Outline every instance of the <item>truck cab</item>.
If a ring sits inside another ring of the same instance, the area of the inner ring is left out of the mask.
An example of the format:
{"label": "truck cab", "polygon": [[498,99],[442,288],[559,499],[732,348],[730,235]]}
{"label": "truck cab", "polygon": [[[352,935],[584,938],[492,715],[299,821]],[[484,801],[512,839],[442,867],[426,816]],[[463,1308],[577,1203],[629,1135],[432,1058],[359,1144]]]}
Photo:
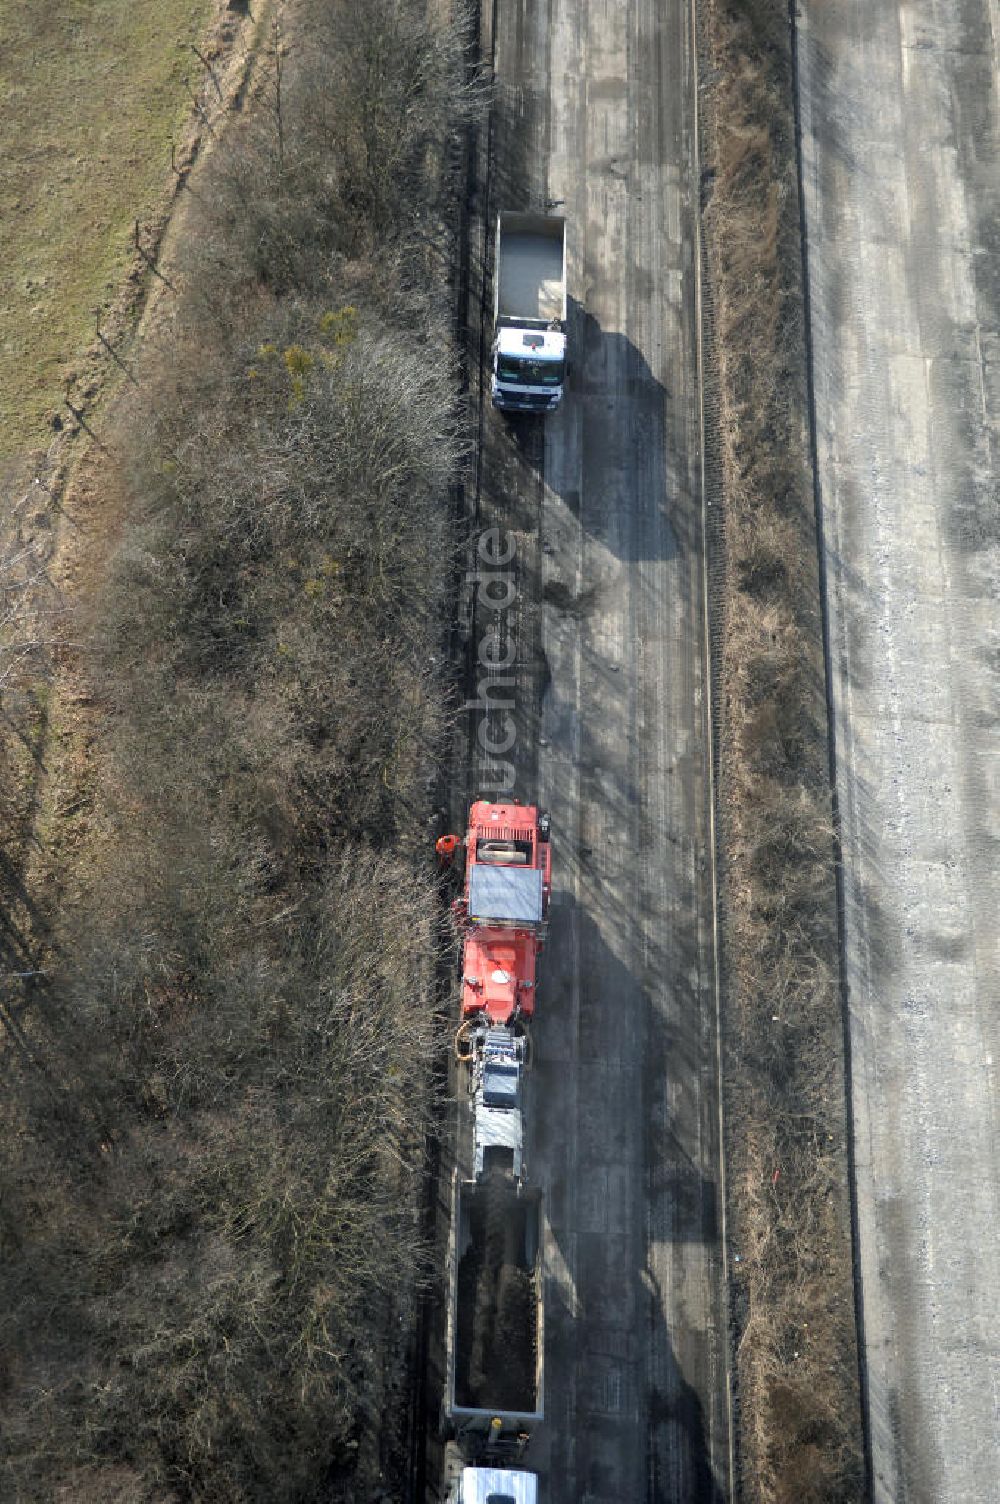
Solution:
{"label": "truck cab", "polygon": [[500,327],[494,343],[491,394],[494,405],[504,409],[542,412],[553,411],[561,402],[566,368],[566,336],[561,330],[509,327]]}
{"label": "truck cab", "polygon": [[447,1504],[538,1504],[538,1480],[535,1474],[518,1470],[484,1467],[465,1467],[461,1471],[447,1497]]}

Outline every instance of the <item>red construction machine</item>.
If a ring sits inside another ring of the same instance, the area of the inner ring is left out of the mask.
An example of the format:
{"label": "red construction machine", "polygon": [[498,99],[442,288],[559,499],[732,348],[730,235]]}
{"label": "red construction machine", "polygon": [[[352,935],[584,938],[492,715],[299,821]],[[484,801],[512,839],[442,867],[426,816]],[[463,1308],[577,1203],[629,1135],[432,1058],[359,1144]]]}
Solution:
{"label": "red construction machine", "polygon": [[493,1026],[508,1026],[530,1020],[534,1010],[536,959],[543,947],[551,888],[551,851],[549,841],[549,817],[534,806],[478,801],[471,806],[466,842],[464,896],[456,902],[456,912],[465,932],[462,986],[462,1018]]}
{"label": "red construction machine", "polygon": [[449,1500],[535,1504],[538,1479],[519,1465],[528,1439],[543,1421],[543,1224],[542,1193],[529,1184],[525,1162],[525,1078],[530,1062],[529,1022],[534,1012],[536,961],[543,944],[551,890],[550,820],[534,806],[478,801],[471,806],[465,842],[446,836],[437,851],[448,862],[465,845],[464,890],[454,909],[463,932],[462,1019],[455,1041],[457,1058],[467,1065],[472,1135],[471,1179],[455,1173],[450,1254],[450,1296],[446,1339],[447,1373],[444,1412],[466,1464],[460,1488]]}

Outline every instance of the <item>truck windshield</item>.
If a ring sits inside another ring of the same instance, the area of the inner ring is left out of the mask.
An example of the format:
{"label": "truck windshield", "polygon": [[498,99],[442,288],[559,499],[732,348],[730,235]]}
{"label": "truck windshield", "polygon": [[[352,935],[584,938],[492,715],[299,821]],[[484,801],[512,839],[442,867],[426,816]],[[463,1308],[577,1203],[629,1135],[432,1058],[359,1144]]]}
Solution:
{"label": "truck windshield", "polygon": [[498,359],[497,375],[499,380],[517,384],[540,386],[556,386],[562,384],[564,363],[560,360],[533,360],[501,355]]}

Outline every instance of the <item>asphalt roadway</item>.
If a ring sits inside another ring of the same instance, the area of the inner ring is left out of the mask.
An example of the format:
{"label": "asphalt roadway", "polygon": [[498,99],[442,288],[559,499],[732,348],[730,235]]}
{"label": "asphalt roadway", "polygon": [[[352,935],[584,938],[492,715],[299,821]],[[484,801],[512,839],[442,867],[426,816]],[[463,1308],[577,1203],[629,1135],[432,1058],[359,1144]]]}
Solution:
{"label": "asphalt roadway", "polygon": [[907,0],[906,5],[799,0],[799,68],[816,428],[836,730],[837,789],[842,825],[861,1301],[875,1500],[914,1504],[982,1504],[1000,1497],[1000,1137],[998,1131],[1000,842],[998,425],[1000,421],[1000,12],[997,0]]}
{"label": "asphalt roadway", "polygon": [[546,419],[506,419],[490,410],[485,348],[476,537],[480,577],[470,581],[470,632],[475,652],[489,638],[493,657],[512,657],[511,686],[484,671],[470,713],[474,753],[468,792],[499,790],[509,763],[514,795],[552,811],[554,891],[549,941],[540,972],[528,1134],[528,1172],[546,1207],[545,1425],[528,1454],[551,1504],[631,1504],[729,1499],[728,1354],[722,1276],[719,1102],[710,855],[703,534],[696,309],[696,190],[690,0],[501,0],[482,9],[496,78],[488,164],[481,162],[472,261],[473,300],[490,291],[487,228],[499,208],[551,208],[568,222],[571,376],[563,408]]}

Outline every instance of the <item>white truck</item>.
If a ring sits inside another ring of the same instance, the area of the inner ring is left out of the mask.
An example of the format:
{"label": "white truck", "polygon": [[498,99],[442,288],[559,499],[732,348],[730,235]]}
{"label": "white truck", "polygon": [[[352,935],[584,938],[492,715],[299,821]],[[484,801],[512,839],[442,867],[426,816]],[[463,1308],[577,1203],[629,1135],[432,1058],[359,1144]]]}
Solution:
{"label": "white truck", "polygon": [[463,1467],[455,1479],[447,1497],[447,1504],[538,1504],[538,1480],[535,1474],[513,1469],[485,1467]]}
{"label": "white truck", "polygon": [[492,352],[491,396],[494,406],[502,410],[543,413],[554,410],[562,398],[566,367],[567,286],[565,220],[558,216],[502,211],[497,218],[494,278],[494,332]]}

